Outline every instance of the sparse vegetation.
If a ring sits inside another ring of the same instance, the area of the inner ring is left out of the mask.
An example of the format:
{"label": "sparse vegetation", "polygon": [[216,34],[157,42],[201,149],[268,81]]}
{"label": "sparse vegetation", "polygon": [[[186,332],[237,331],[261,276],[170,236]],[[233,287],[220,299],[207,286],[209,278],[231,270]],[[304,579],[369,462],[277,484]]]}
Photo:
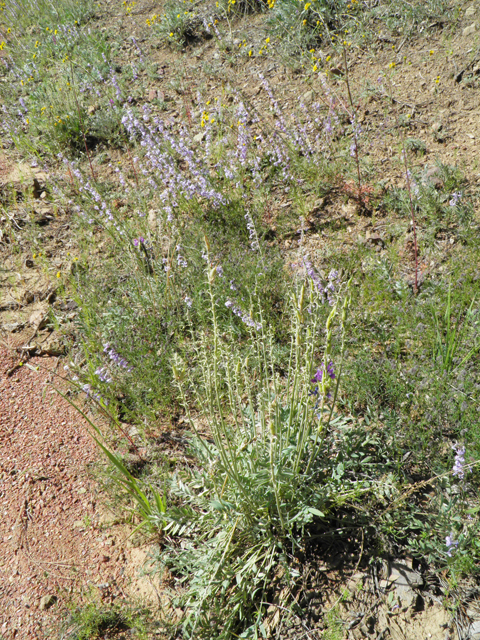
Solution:
{"label": "sparse vegetation", "polygon": [[[173,637],[221,639],[282,636],[282,622],[301,613],[298,597],[302,563],[329,553],[331,536],[359,558],[355,569],[365,570],[387,554],[408,555],[456,583],[479,576],[478,507],[480,337],[478,192],[468,167],[431,154],[413,103],[397,97],[398,67],[408,68],[407,43],[437,30],[449,37],[462,15],[446,1],[373,3],[283,0],[193,4],[168,2],[159,13],[142,17],[152,57],[159,46],[185,64],[168,86],[156,87],[167,65],[149,60],[145,40],[123,39],[93,26],[103,10],[90,3],[27,4],[23,0],[0,13],[1,48],[7,53],[0,67],[4,149],[45,167],[49,180],[36,197],[67,213],[76,253],[52,267],[44,254],[44,265],[64,287],[56,292],[75,309],[67,368],[74,396],[111,422],[111,430],[93,432],[111,467],[111,488],[135,525],[158,540],[157,575],[168,574],[178,619],[169,629]],[[62,637],[81,640],[132,629],[147,639],[146,613],[91,604],[72,613]],[[170,420],[181,432],[182,460],[162,458],[154,439]],[[16,252],[16,236],[28,233],[7,216],[0,234],[3,249]],[[343,638],[341,617],[335,605],[325,617],[323,638]],[[184,69],[201,46],[211,73],[194,79]],[[362,80],[373,45],[385,54],[379,78]],[[43,250],[33,205],[28,225],[34,259]],[[434,67],[436,52],[421,53],[429,62],[432,102],[442,82]],[[255,84],[236,82],[235,74],[255,61]],[[247,41],[238,25],[261,19],[262,29]],[[444,140],[446,127],[438,120],[429,128],[433,146]],[[135,3],[118,5],[124,21],[134,20]],[[293,98],[281,90],[288,77],[297,89]],[[6,211],[16,205],[10,195],[2,202]],[[52,310],[50,325],[61,322]],[[271,616],[274,604],[283,615]]]}

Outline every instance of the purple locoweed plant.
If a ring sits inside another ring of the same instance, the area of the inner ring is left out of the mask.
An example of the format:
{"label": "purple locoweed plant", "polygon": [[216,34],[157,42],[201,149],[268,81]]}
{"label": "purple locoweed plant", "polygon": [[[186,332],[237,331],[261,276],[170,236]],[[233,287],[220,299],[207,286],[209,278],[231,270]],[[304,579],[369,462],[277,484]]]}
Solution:
{"label": "purple locoweed plant", "polygon": [[466,450],[465,446],[458,444],[452,445],[452,449],[455,451],[455,455],[454,464],[452,470],[452,474],[457,477],[461,480],[463,480],[465,476],[465,472],[471,471],[470,467],[465,465],[465,454]]}
{"label": "purple locoweed plant", "polygon": [[95,371],[95,373],[99,378],[102,382],[108,383],[112,383],[112,379],[108,370],[104,367],[98,367]]}
{"label": "purple locoweed plant", "polygon": [[302,261],[305,272],[308,277],[312,282],[317,292],[323,297],[323,301],[328,303],[332,307],[335,302],[335,293],[339,283],[339,274],[337,270],[331,270],[328,275],[326,282],[323,281],[315,269],[311,262],[307,257],[303,257]]}
{"label": "purple locoweed plant", "polygon": [[184,257],[181,252],[181,246],[177,245],[176,249],[177,253],[177,262],[178,266],[185,268],[188,267],[188,263],[186,259]]}
{"label": "purple locoweed plant", "polygon": [[449,206],[451,207],[455,207],[458,203],[462,197],[462,193],[460,192],[454,192],[453,191],[452,196],[449,202]]}
{"label": "purple locoweed plant", "polygon": [[116,366],[123,368],[128,372],[133,372],[133,367],[129,365],[126,359],[119,355],[113,347],[107,342],[102,346],[104,347],[103,351],[110,359]]}
{"label": "purple locoweed plant", "polygon": [[245,323],[248,326],[258,331],[262,330],[262,324],[259,322],[257,322],[246,312],[237,304],[231,300],[227,300],[224,305],[229,309]]}
{"label": "purple locoweed plant", "polygon": [[252,251],[260,251],[260,245],[257,233],[255,227],[253,219],[250,213],[248,211],[244,216],[248,224],[246,224],[249,235],[250,244]]}
{"label": "purple locoweed plant", "polygon": [[[315,374],[311,380],[311,383],[315,383],[322,382],[324,370],[323,372],[323,364],[317,370]],[[329,361],[327,364],[327,374],[331,380],[334,380],[336,376],[335,375],[333,362]]]}

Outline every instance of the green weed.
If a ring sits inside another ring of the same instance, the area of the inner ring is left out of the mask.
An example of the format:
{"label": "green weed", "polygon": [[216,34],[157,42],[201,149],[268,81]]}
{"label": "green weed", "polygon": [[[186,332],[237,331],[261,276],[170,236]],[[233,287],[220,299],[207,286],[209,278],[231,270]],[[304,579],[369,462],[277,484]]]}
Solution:
{"label": "green weed", "polygon": [[146,639],[152,626],[151,619],[151,612],[147,609],[133,606],[127,603],[108,605],[103,605],[93,600],[86,605],[74,608],[63,623],[57,637],[61,640],[93,640],[97,638],[113,638],[125,631],[138,640]]}

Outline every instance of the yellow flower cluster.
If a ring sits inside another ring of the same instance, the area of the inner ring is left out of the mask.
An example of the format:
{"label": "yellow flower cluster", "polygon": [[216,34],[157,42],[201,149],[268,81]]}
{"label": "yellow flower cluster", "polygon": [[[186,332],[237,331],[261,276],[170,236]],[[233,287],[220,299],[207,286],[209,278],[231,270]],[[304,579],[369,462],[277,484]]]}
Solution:
{"label": "yellow flower cluster", "polygon": [[[270,42],[270,37],[267,37],[265,41],[265,43],[262,48],[261,47],[257,55],[263,55],[264,51],[265,51],[268,49],[268,45]],[[249,52],[249,57],[251,54],[251,52]]]}
{"label": "yellow flower cluster", "polygon": [[136,3],[135,1],[129,2],[126,0],[124,0],[123,3],[127,15],[130,14]]}
{"label": "yellow flower cluster", "polygon": [[147,18],[146,23],[149,26],[151,26],[157,22],[158,24],[161,20],[160,15],[154,14],[149,18]]}

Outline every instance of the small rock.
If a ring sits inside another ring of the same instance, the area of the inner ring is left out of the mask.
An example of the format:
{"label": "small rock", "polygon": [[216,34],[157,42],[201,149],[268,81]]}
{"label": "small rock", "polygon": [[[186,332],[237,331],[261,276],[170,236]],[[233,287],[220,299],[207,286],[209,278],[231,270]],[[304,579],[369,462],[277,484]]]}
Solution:
{"label": "small rock", "polygon": [[468,8],[467,9],[465,13],[465,17],[469,18],[474,16],[476,12],[476,8],[475,5],[473,5]]}
{"label": "small rock", "polygon": [[475,620],[470,626],[469,630],[469,634],[468,636],[470,640],[480,640],[480,620]]}
{"label": "small rock", "polygon": [[366,239],[372,244],[382,246],[385,244],[383,239],[378,233],[366,231]]}
{"label": "small rock", "polygon": [[11,322],[9,323],[4,323],[2,324],[2,328],[6,331],[12,333],[16,331],[20,330],[24,327],[24,323],[20,322]]}
{"label": "small rock", "polygon": [[441,178],[441,172],[438,166],[435,166],[428,168],[423,179],[422,180],[423,184],[428,185],[434,186],[435,188],[440,189],[443,187],[443,182]]}
{"label": "small rock", "polygon": [[52,594],[48,594],[48,595],[43,596],[40,601],[40,605],[39,606],[40,610],[46,610],[48,609],[55,604],[57,600],[57,596],[56,596]]}
{"label": "small rock", "polygon": [[101,562],[104,563],[108,563],[110,561],[110,557],[106,555],[102,555],[101,558]]}
{"label": "small rock", "polygon": [[194,143],[198,144],[202,142],[205,137],[205,132],[201,132],[197,134],[193,137],[193,139]]}
{"label": "small rock", "polygon": [[466,610],[466,615],[473,620],[478,621],[480,624],[480,610],[476,607],[468,607]]}
{"label": "small rock", "polygon": [[80,520],[78,520],[73,523],[73,528],[77,528],[76,529],[80,528],[84,528],[84,522]]}
{"label": "small rock", "polygon": [[158,213],[156,210],[152,209],[151,208],[148,212],[148,224],[152,232],[156,231],[158,224],[159,220]]}
{"label": "small rock", "polygon": [[150,89],[148,93],[148,101],[150,101],[150,102],[157,98],[157,90],[155,89]]}
{"label": "small rock", "polygon": [[36,310],[32,312],[28,319],[28,323],[37,330],[43,328],[46,323],[48,319],[48,314],[46,311],[45,306],[41,308]]}
{"label": "small rock", "polygon": [[469,36],[475,33],[476,31],[476,23],[473,23],[473,24],[463,29],[463,36]]}
{"label": "small rock", "polygon": [[306,104],[310,104],[313,100],[314,96],[313,91],[309,90],[302,95],[301,100]]}
{"label": "small rock", "polygon": [[106,510],[98,516],[98,523],[101,525],[107,526],[111,526],[115,522],[116,518],[115,514],[109,510]]}
{"label": "small rock", "polygon": [[413,588],[423,586],[423,579],[419,573],[409,568],[406,564],[399,562],[391,563],[390,578],[393,582],[398,596],[404,605],[410,606],[416,600],[416,594]]}
{"label": "small rock", "polygon": [[435,122],[431,127],[432,132],[437,133],[435,132],[439,132],[442,128],[442,126],[443,126],[441,122]]}
{"label": "small rock", "polygon": [[82,487],[78,489],[77,493],[80,494],[85,494],[86,492],[86,488]]}

